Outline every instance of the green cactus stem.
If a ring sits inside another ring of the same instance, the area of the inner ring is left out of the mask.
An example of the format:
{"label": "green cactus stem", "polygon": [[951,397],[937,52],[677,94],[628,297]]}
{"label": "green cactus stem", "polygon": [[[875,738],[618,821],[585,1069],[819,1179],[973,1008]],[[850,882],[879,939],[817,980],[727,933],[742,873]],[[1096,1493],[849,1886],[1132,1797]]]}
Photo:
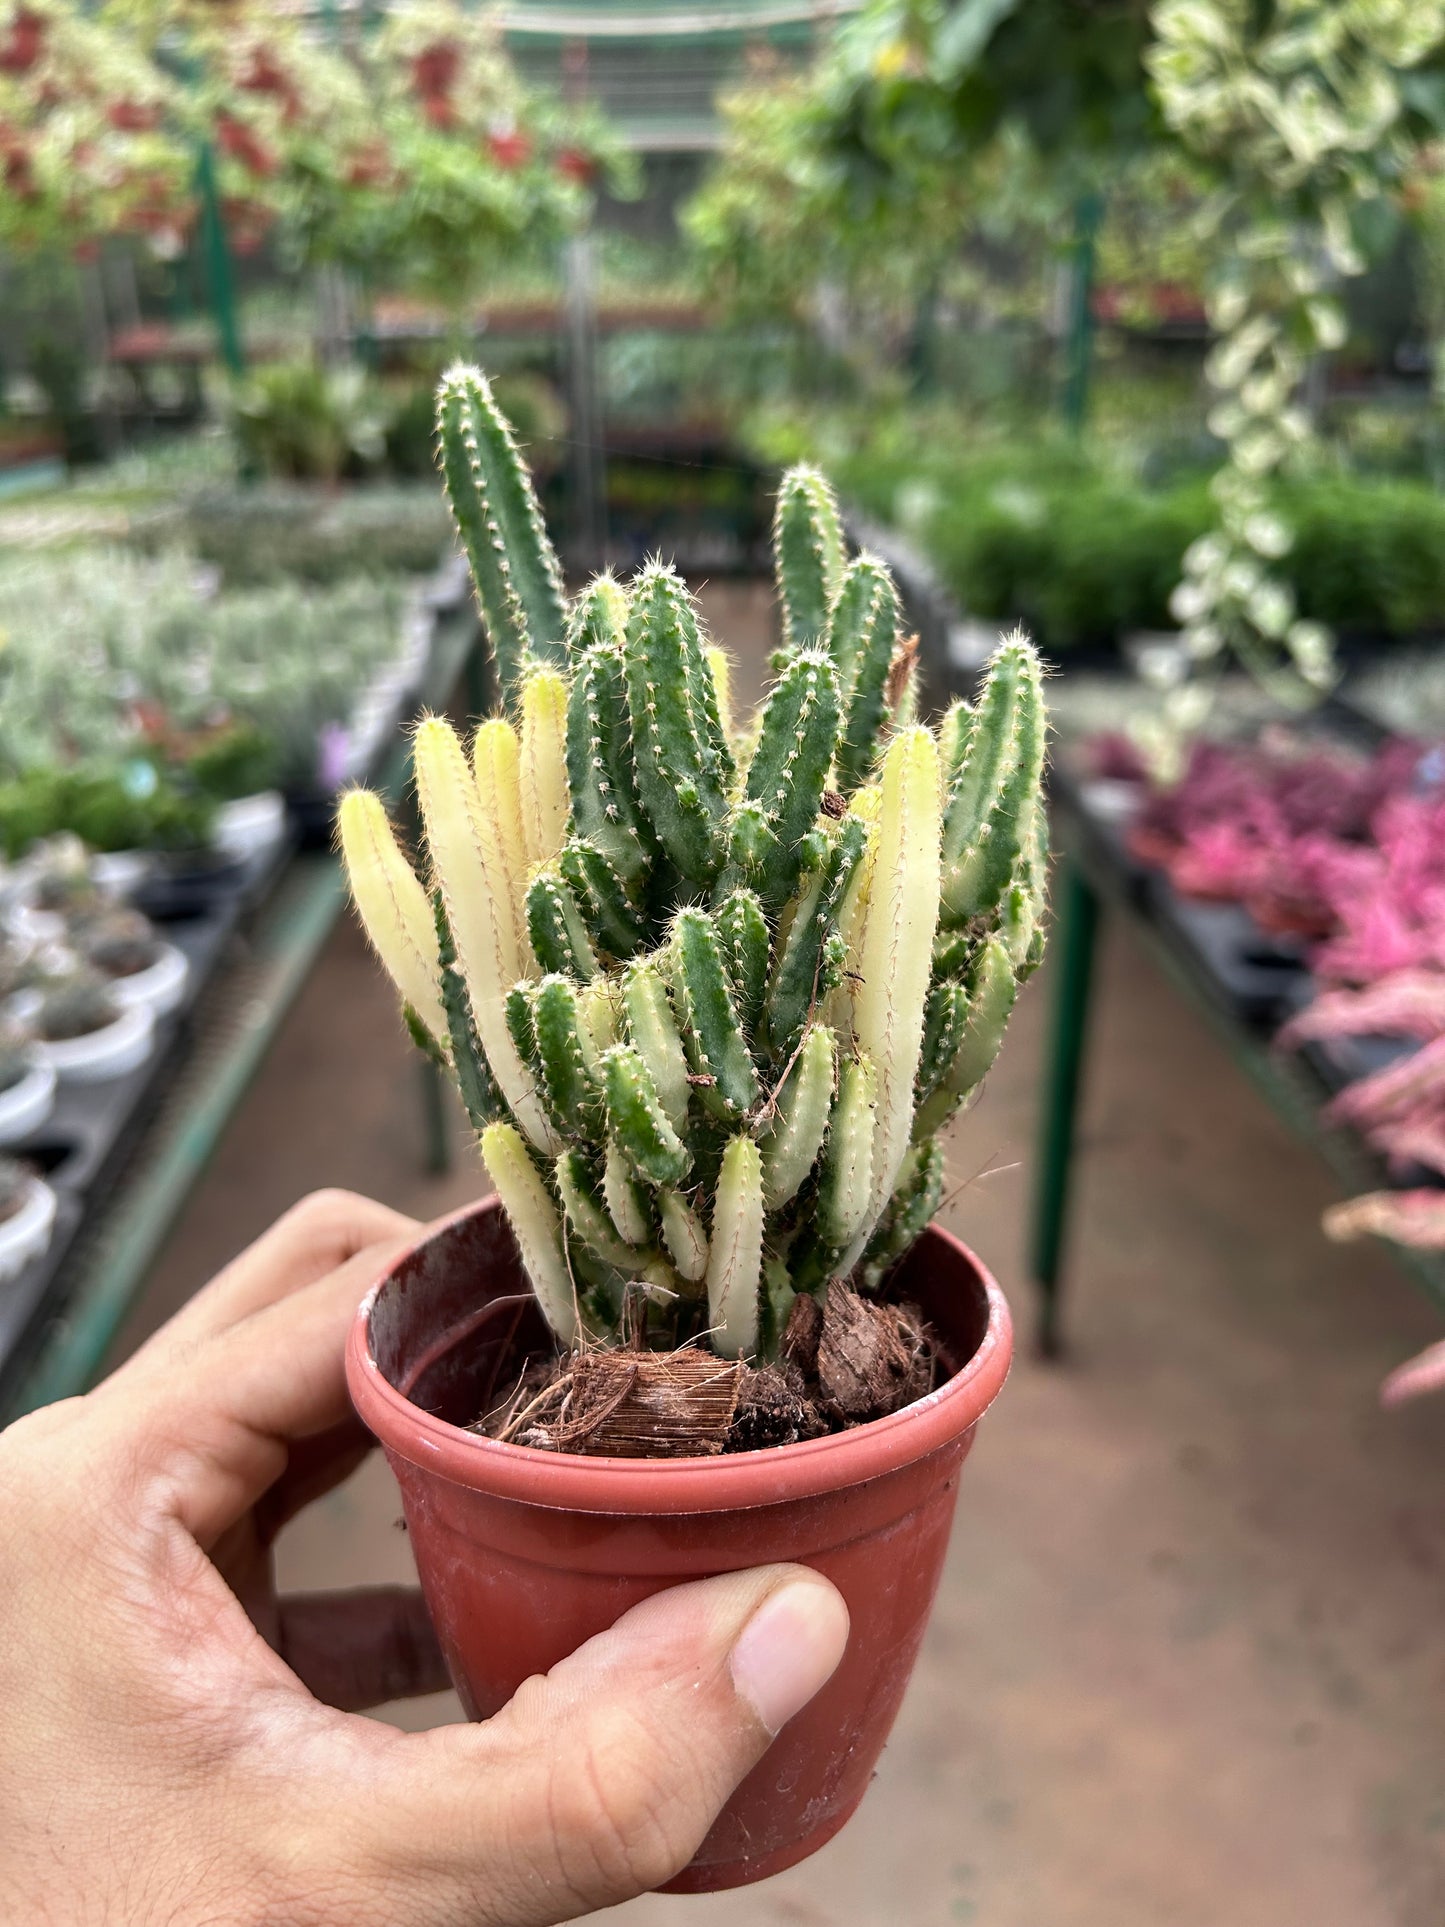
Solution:
{"label": "green cactus stem", "polygon": [[599,646],[588,651],[576,671],[569,699],[566,748],[567,772],[575,831],[605,856],[630,889],[638,889],[660,851],[657,836],[642,807],[637,788],[622,649]]}
{"label": "green cactus stem", "polygon": [[837,786],[844,795],[851,794],[870,774],[878,733],[884,714],[887,682],[898,639],[899,613],[897,593],[885,565],[870,555],[860,555],[849,565],[829,620],[828,649],[836,671],[846,720],[837,759]]}
{"label": "green cactus stem", "polygon": [[623,981],[623,1001],[629,1038],[647,1068],[665,1115],[675,1132],[685,1131],[690,1096],[689,1073],[686,1054],[662,977],[655,964],[644,961],[628,971]]}
{"label": "green cactus stem", "polygon": [[944,827],[944,911],[951,927],[996,910],[1013,876],[1032,831],[1042,779],[1046,732],[1040,669],[1035,651],[1019,633],[1007,639],[992,658],[950,793]]}
{"label": "green cactus stem", "polygon": [[532,949],[543,971],[568,973],[586,982],[597,975],[601,967],[589,936],[587,922],[560,863],[540,869],[528,887],[526,897],[527,926]]}
{"label": "green cactus stem", "polygon": [[719,754],[720,723],[711,681],[690,596],[674,570],[650,564],[632,592],[624,659],[637,787],[644,810],[682,880],[711,879],[721,858],[720,835],[727,808],[726,786],[732,775],[731,762]]}
{"label": "green cactus stem", "polygon": [[764,831],[749,867],[764,905],[777,910],[793,893],[804,857],[804,843],[816,824],[836,746],[839,723],[838,684],[831,666],[822,656],[800,654],[785,666],[765,705],[757,743],[748,771],[744,798],[760,812]]}
{"label": "green cactus stem", "polygon": [[812,1024],[775,1098],[776,1118],[762,1145],[765,1207],[773,1213],[792,1200],[812,1171],[827,1133],[835,1089],[836,1037],[826,1024]]}
{"label": "green cactus stem", "polygon": [[639,1252],[617,1233],[594,1187],[586,1158],[582,1152],[573,1149],[563,1153],[556,1162],[555,1173],[558,1194],[569,1229],[587,1250],[626,1275],[631,1275],[638,1266]]}
{"label": "green cactus stem", "polygon": [[737,889],[725,898],[714,916],[717,933],[736,999],[743,1029],[750,1038],[756,1029],[766,991],[771,955],[771,940],[768,924],[756,894],[746,889]]}
{"label": "green cactus stem", "polygon": [[996,935],[985,943],[964,992],[965,1019],[950,1061],[937,1074],[925,1100],[917,1106],[911,1132],[915,1140],[928,1137],[941,1129],[961,1101],[982,1082],[997,1055],[1017,993],[1017,973],[1006,943]]}
{"label": "green cactus stem", "polygon": [[655,1185],[677,1185],[687,1176],[692,1160],[688,1150],[671,1125],[661,1105],[655,1085],[639,1052],[629,1045],[615,1045],[602,1059],[608,1132],[638,1174]]}
{"label": "green cactus stem", "polygon": [[746,1039],[716,926],[709,915],[699,910],[683,910],[675,921],[674,936],[678,979],[686,1015],[687,1033],[697,1074],[713,1079],[711,1091],[726,1115],[739,1116],[751,1110],[759,1098],[759,1079]]}
{"label": "green cactus stem", "polygon": [[714,1349],[724,1358],[744,1357],[757,1352],[759,1330],[764,1211],[760,1154],[756,1145],[746,1134],[733,1137],[724,1151],[713,1211],[713,1236],[706,1273],[709,1324]]}
{"label": "green cactus stem", "polygon": [[827,631],[830,608],[843,570],[843,543],[836,501],[827,480],[815,469],[801,464],[788,471],[782,479],[775,510],[773,544],[785,644],[794,649],[809,648],[822,641]]}
{"label": "green cactus stem", "polygon": [[568,659],[573,667],[595,646],[610,647],[620,650],[625,640],[628,604],[627,592],[609,571],[594,577],[575,599],[567,615],[566,638]]}
{"label": "green cactus stem", "polygon": [[581,914],[586,930],[597,947],[618,961],[632,956],[646,941],[646,926],[628,895],[620,874],[600,849],[575,838],[563,848],[559,862],[561,876]]}
{"label": "green cactus stem", "polygon": [[455,522],[467,555],[508,709],[519,705],[528,657],[566,660],[563,580],[529,476],[509,424],[497,407],[488,380],[478,369],[457,365],[443,377],[438,393],[437,422],[441,467]]}
{"label": "green cactus stem", "polygon": [[579,999],[572,981],[566,975],[548,975],[541,980],[532,999],[531,1014],[536,1062],[548,1108],[560,1131],[565,1135],[584,1138],[595,1135],[600,1125],[600,1090],[590,1070],[583,1044]]}

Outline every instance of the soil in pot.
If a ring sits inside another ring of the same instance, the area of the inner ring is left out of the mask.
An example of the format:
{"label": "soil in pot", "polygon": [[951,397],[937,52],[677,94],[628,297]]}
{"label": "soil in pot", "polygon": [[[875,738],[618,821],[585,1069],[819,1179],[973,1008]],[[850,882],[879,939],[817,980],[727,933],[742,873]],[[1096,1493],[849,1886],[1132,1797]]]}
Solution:
{"label": "soil in pot", "polygon": [[107,978],[120,979],[136,976],[155,965],[162,952],[161,942],[148,918],[138,911],[118,909],[94,918],[89,918],[72,927],[72,940],[87,965]]}
{"label": "soil in pot", "polygon": [[48,992],[42,1000],[35,1022],[35,1034],[45,1043],[60,1043],[90,1036],[117,1023],[122,1014],[103,979],[98,974],[80,973]]}
{"label": "soil in pot", "polygon": [[610,1457],[685,1457],[764,1449],[822,1437],[898,1412],[934,1388],[941,1365],[932,1335],[918,1307],[876,1302],[835,1283],[824,1299],[804,1294],[795,1299],[775,1362],[755,1366],[695,1348],[659,1353],[634,1347],[589,1350],[530,1361],[516,1384],[470,1428],[488,1437],[541,1450]]}

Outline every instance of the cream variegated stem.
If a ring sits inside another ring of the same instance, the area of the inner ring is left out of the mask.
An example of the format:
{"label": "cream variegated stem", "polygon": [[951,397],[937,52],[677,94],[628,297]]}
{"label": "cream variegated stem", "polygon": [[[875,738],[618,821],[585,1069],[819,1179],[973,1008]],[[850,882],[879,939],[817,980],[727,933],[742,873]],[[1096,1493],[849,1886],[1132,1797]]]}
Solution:
{"label": "cream variegated stem", "polygon": [[520,775],[520,746],[515,728],[507,721],[497,717],[480,723],[473,740],[472,761],[480,831],[501,866],[495,873],[505,878],[505,900],[509,908],[514,936],[513,981],[533,974],[533,960],[526,926],[525,899],[529,867],[523,826]]}
{"label": "cream variegated stem", "polygon": [[844,946],[845,960],[842,982],[829,994],[824,1015],[845,1049],[855,1037],[855,1000],[861,985],[863,939],[878,843],[877,822],[882,800],[881,786],[874,784],[859,790],[852,800],[850,812],[866,825],[867,841],[840,908],[837,929]]}
{"label": "cream variegated stem", "polygon": [[863,1225],[839,1264],[840,1276],[852,1267],[889,1199],[910,1141],[924,1014],[940,900],[941,791],[938,746],[928,729],[916,726],[899,733],[890,744],[884,762],[873,860],[854,1009],[854,1032],[857,1045],[871,1060],[877,1079],[877,1124],[874,1146],[870,1208]]}
{"label": "cream variegated stem", "polygon": [[614,1140],[609,1137],[604,1157],[603,1194],[609,1215],[619,1235],[627,1245],[640,1247],[647,1244],[652,1229],[628,1158]]}
{"label": "cream variegated stem", "polygon": [[709,1240],[700,1219],[679,1192],[664,1188],[658,1198],[663,1238],[679,1275],[688,1282],[700,1282],[706,1275],[709,1257]]}
{"label": "cream variegated stem", "polygon": [[454,729],[442,718],[427,718],[416,729],[414,767],[435,886],[440,889],[479,1038],[488,1063],[514,1117],[534,1144],[552,1154],[559,1148],[535,1088],[533,1073],[521,1058],[506,1020],[506,997],[520,976],[517,937],[509,899],[509,879],[494,823],[484,830],[474,781]]}
{"label": "cream variegated stem", "polygon": [[717,646],[708,646],[705,651],[706,661],[711,672],[716,695],[720,724],[723,735],[730,740],[734,734],[732,711],[732,671],[730,658],[725,650]]}
{"label": "cream variegated stem", "polygon": [[546,1320],[564,1347],[572,1345],[577,1335],[579,1322],[576,1296],[563,1253],[562,1226],[557,1210],[519,1132],[509,1124],[493,1123],[482,1134],[481,1148],[486,1167],[509,1219],[527,1273]]}
{"label": "cream variegated stem", "polygon": [[563,675],[551,670],[538,670],[530,674],[523,690],[520,761],[521,824],[528,864],[533,867],[547,862],[562,850],[570,808],[566,761],[568,687]]}
{"label": "cream variegated stem", "polygon": [[737,1135],[724,1151],[714,1204],[711,1246],[706,1274],[712,1345],[721,1357],[738,1358],[757,1352],[764,1210],[760,1151],[747,1135]]}
{"label": "cream variegated stem", "polygon": [[404,1000],[440,1047],[447,1048],[449,1029],[439,990],[440,974],[435,918],[421,883],[397,842],[380,797],[359,789],[343,795],[337,816],[344,864],[353,898],[369,939]]}

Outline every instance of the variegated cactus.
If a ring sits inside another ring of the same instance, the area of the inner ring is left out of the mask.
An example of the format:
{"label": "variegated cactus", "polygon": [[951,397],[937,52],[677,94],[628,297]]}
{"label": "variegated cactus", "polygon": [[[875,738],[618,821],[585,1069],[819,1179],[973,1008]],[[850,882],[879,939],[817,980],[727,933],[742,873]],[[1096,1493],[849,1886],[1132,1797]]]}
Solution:
{"label": "variegated cactus", "polygon": [[417,727],[413,761],[426,847],[420,877],[372,794],[345,797],[339,827],[355,902],[419,1043],[452,1070],[546,1317],[564,1344],[642,1329],[661,1346],[706,1336],[722,1356],[767,1355],[798,1291],[821,1293],[836,1276],[874,1284],[934,1215],[944,1179],[938,1134],[990,1069],[1020,982],[1042,953],[1046,847],[1040,792],[1045,732],[1038,658],[1021,636],[1000,645],[976,706],[954,705],[937,732],[909,721],[911,661],[889,572],[872,556],[846,559],[834,499],[816,472],[794,470],[780,491],[775,542],[785,641],[773,686],[751,730],[732,726],[726,658],[706,644],[689,591],[671,568],[652,562],[627,586],[604,574],[566,605],[529,477],[482,374],[456,367],[439,389],[440,458],[498,665],[506,715],[483,722],[469,745],[439,717]]}

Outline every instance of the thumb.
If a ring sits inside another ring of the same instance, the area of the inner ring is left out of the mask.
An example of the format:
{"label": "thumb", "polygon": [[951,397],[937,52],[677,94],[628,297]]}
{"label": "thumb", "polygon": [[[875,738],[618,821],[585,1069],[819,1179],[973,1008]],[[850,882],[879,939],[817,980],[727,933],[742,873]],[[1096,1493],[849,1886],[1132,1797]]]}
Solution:
{"label": "thumb", "polygon": [[544,1927],[636,1896],[668,1881],[688,1863],[735,1786],[760,1758],[776,1733],[825,1683],[841,1659],[848,1635],[847,1608],[832,1584],[805,1568],[784,1566],[739,1573],[672,1588],[644,1602],[541,1678],[530,1679],[494,1720],[399,1738],[371,1792],[377,1797],[357,1849],[366,1854],[370,1912],[387,1893],[392,1916],[424,1927]]}

